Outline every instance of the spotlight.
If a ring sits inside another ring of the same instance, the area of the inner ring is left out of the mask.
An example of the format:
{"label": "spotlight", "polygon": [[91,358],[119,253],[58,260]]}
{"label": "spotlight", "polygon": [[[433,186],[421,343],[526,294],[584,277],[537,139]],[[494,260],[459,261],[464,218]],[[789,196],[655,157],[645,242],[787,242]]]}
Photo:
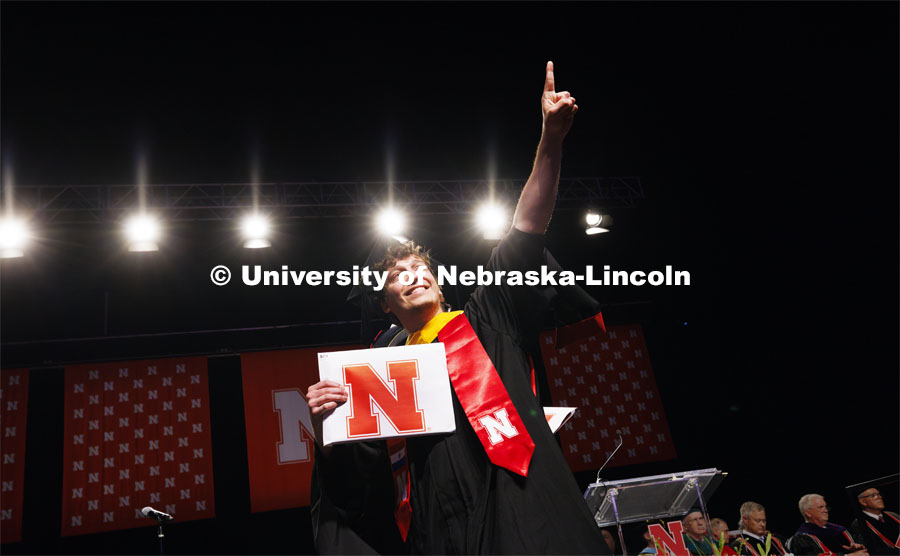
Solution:
{"label": "spotlight", "polygon": [[242,230],[245,240],[243,244],[244,248],[263,248],[270,247],[271,243],[268,239],[270,228],[270,224],[268,220],[265,216],[258,214],[249,214],[244,219],[242,223]]}
{"label": "spotlight", "polygon": [[584,232],[588,235],[594,235],[608,232],[612,224],[612,217],[607,214],[600,214],[597,210],[590,209],[587,213],[585,219],[587,226]]}
{"label": "spotlight", "polygon": [[492,203],[488,203],[481,206],[476,215],[476,220],[478,227],[482,230],[484,239],[491,240],[498,240],[502,238],[509,227],[505,208],[500,205]]}
{"label": "spotlight", "polygon": [[138,213],[127,220],[125,226],[126,237],[129,243],[128,250],[132,252],[139,252],[158,251],[157,241],[160,234],[160,227],[158,221],[154,216],[144,213]]}
{"label": "spotlight", "polygon": [[382,210],[376,217],[376,228],[380,234],[393,237],[399,241],[405,241],[405,238],[401,239],[406,227],[406,217],[402,212],[392,207],[389,207]]}
{"label": "spotlight", "polygon": [[11,216],[0,219],[0,258],[16,258],[24,256],[24,248],[29,239],[29,233],[25,221]]}

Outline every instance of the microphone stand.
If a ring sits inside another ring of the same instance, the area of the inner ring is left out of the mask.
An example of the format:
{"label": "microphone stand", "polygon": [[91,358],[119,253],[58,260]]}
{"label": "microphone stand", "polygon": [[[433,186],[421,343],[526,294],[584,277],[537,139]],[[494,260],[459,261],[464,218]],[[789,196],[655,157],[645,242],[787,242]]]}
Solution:
{"label": "microphone stand", "polygon": [[158,511],[148,506],[143,508],[140,512],[143,516],[155,519],[158,526],[157,534],[159,545],[159,555],[164,556],[164,539],[163,524],[174,519],[172,516]]}
{"label": "microphone stand", "polygon": [[159,548],[159,556],[163,556],[164,552],[163,547],[164,536],[163,529],[163,525],[162,521],[158,521],[158,528]]}
{"label": "microphone stand", "polygon": [[[611,460],[622,446],[624,442],[622,434],[620,430],[616,430],[618,437],[618,445],[606,460],[598,471],[597,475],[596,482],[601,482],[600,474],[605,467]],[[618,512],[616,509],[616,519],[619,539],[622,552],[624,555],[626,552],[623,531],[618,519]],[[615,511],[615,497],[613,497],[614,509]]]}
{"label": "microphone stand", "polygon": [[605,467],[618,451],[622,447],[624,440],[621,432],[617,430],[618,439],[619,441],[618,445],[606,460],[598,471],[596,479],[596,483],[601,481],[600,474]]}

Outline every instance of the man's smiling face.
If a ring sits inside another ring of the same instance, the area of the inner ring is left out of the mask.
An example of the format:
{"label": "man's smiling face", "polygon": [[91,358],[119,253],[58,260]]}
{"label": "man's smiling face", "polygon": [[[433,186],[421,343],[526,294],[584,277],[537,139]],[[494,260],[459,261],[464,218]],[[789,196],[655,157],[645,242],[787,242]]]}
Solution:
{"label": "man's smiling face", "polygon": [[[442,294],[435,278],[423,260],[415,255],[410,255],[404,258],[396,260],[394,266],[389,269],[382,308],[386,312],[392,313],[405,325],[411,320],[418,321],[424,318],[426,322],[441,310]],[[409,277],[413,278],[411,283],[404,284],[400,275],[407,271],[406,279],[409,283]],[[422,276],[420,281],[416,276],[417,272]]]}

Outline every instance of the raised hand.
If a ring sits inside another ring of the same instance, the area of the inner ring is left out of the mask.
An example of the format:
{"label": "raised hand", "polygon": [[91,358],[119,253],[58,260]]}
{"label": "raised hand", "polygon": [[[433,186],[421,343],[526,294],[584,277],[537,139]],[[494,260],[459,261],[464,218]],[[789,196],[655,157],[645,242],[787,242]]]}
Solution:
{"label": "raised hand", "polygon": [[552,61],[548,61],[546,68],[546,74],[542,102],[542,108],[544,132],[554,138],[562,139],[568,132],[571,127],[574,116],[578,109],[575,99],[568,91],[555,92],[555,84],[554,67]]}

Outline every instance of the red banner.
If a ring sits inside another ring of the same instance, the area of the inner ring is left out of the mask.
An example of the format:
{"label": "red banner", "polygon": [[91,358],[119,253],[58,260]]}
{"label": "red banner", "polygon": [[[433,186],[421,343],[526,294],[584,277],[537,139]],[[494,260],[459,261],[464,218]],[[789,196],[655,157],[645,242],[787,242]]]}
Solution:
{"label": "red banner", "polygon": [[179,522],[214,517],[214,506],[207,362],[206,357],[192,357],[68,366],[65,371],[65,407],[61,535],[66,536],[153,525],[140,511],[145,506],[170,514]]}
{"label": "red banner", "polygon": [[665,416],[640,325],[608,326],[608,333],[596,335],[558,350],[554,348],[554,335],[550,331],[541,336],[542,353],[547,371],[550,393],[556,406],[580,407],[578,411],[559,433],[563,449],[573,471],[599,468],[617,444],[617,429],[624,436],[624,445],[609,467],[664,460],[677,458]]}
{"label": "red banner", "polygon": [[22,517],[25,458],[26,428],[29,374],[27,369],[0,370],[0,427],[2,431],[0,438],[0,450],[2,457],[0,468],[0,536],[3,543],[20,542],[22,537]]}
{"label": "red banner", "polygon": [[251,504],[251,512],[258,512],[309,505],[309,489],[314,457],[314,439],[305,394],[309,386],[319,381],[317,353],[321,352],[360,349],[361,346],[352,345],[241,354],[241,359]]}

